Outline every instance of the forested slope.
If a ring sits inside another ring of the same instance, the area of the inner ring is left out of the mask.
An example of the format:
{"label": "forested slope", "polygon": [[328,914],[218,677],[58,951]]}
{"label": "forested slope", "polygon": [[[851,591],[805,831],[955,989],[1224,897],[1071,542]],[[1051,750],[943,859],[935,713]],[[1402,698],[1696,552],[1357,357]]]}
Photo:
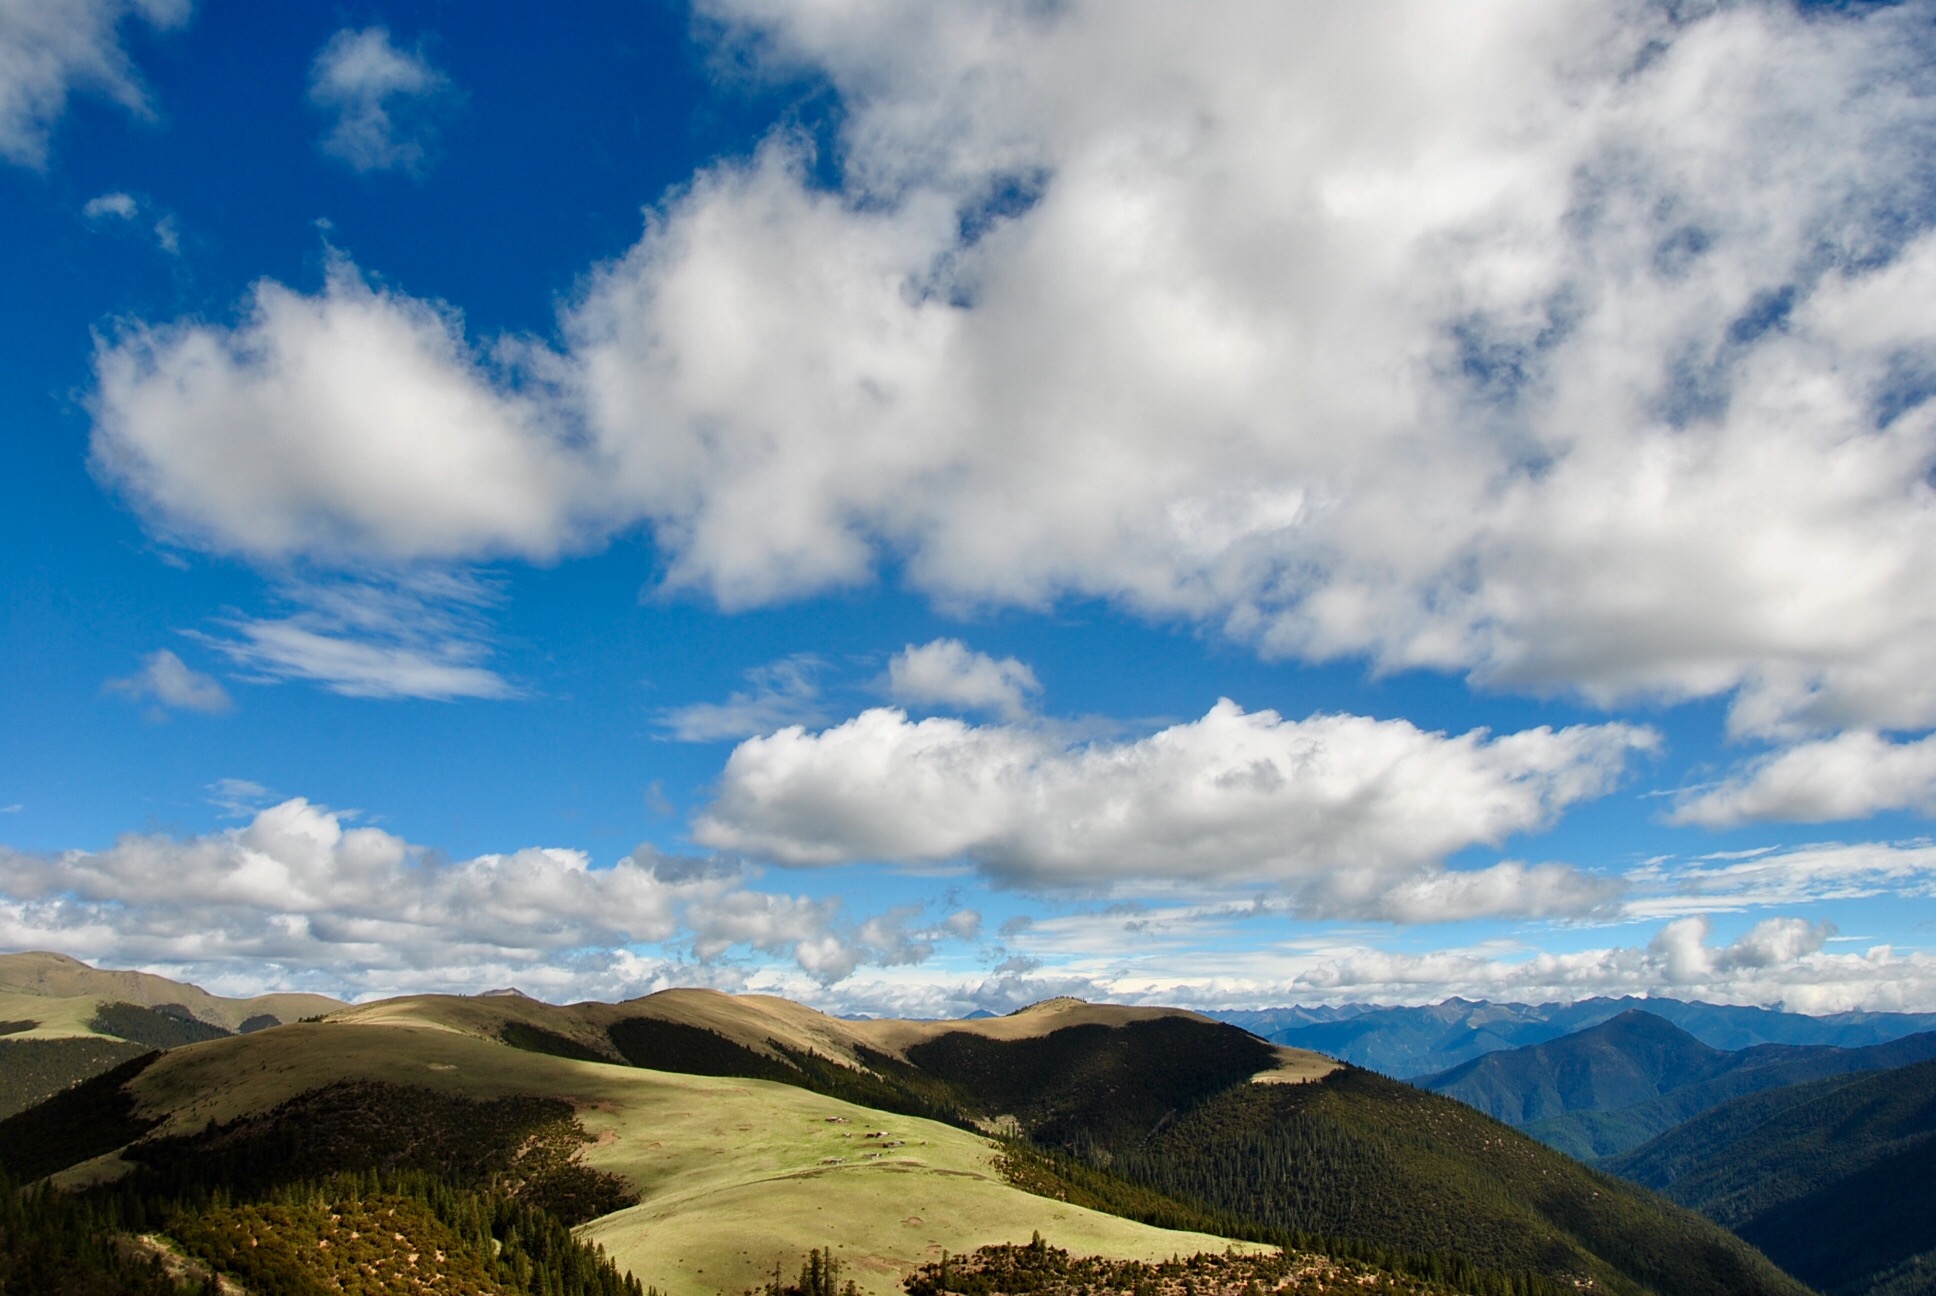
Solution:
{"label": "forested slope", "polygon": [[1936,1291],[1936,1060],[1864,1075],[1840,1077],[1758,1094],[1724,1105],[1607,1164],[1608,1168],[1684,1203],[1737,1231],[1785,1267],[1832,1296]]}

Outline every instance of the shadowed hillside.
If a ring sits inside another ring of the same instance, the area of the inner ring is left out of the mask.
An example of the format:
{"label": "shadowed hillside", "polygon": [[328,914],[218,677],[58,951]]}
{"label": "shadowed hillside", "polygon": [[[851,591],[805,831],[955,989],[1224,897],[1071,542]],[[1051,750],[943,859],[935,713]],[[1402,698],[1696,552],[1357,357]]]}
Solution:
{"label": "shadowed hillside", "polygon": [[1893,1296],[1936,1290],[1936,1060],[1881,1072],[1836,1078],[1760,1093],[1725,1104],[1606,1164],[1609,1168],[1703,1212],[1753,1242],[1788,1269],[1832,1296],[1883,1293]]}

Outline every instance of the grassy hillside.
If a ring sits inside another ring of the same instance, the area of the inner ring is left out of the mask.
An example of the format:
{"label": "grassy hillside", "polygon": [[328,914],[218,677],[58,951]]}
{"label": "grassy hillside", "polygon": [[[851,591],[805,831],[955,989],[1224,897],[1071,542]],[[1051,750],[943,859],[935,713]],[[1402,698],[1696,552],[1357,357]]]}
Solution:
{"label": "grassy hillside", "polygon": [[[963,1022],[840,1022],[780,1001],[681,990],[624,1004],[553,1007],[528,1000],[413,999],[347,1010],[332,1021],[410,1023],[564,1056],[590,1052],[693,1073],[769,1078],[873,1106],[1010,1131],[1108,1180],[1081,1200],[1148,1219],[1278,1238],[1300,1236],[1382,1252],[1457,1255],[1486,1270],[1535,1275],[1561,1282],[1591,1279],[1607,1290],[1795,1291],[1794,1285],[1720,1228],[1585,1169],[1487,1120],[1463,1126],[1468,1109],[1302,1052],[1288,1051],[1196,1014],[1054,1001],[1005,1017]],[[1036,1186],[1067,1195],[1070,1183]]]}
{"label": "grassy hillside", "polygon": [[1607,1164],[1612,1169],[1701,1211],[1753,1241],[1785,1267],[1832,1296],[1884,1291],[1906,1293],[1936,1290],[1936,1070],[1936,1061],[1881,1072],[1833,1079],[1758,1094],[1722,1106]]}
{"label": "grassy hillside", "polygon": [[252,1020],[259,1025],[288,1023],[344,1007],[340,1000],[309,993],[278,993],[237,1000],[213,995],[195,986],[146,973],[98,969],[57,952],[0,954],[0,1016],[13,1018],[24,1000],[27,1011],[18,1015],[42,1017],[34,1008],[50,1000],[128,1003],[150,1008],[173,1008],[180,1014],[238,1033]]}
{"label": "grassy hillside", "polygon": [[[391,1157],[391,1168],[448,1170],[487,1163],[508,1145],[482,1136],[503,1123],[477,1118],[478,1104],[539,1098],[569,1112],[589,1141],[573,1147],[573,1165],[621,1181],[639,1200],[580,1229],[644,1282],[676,1296],[737,1292],[765,1281],[777,1262],[789,1271],[810,1248],[832,1245],[863,1292],[895,1293],[903,1276],[928,1259],[996,1242],[1026,1242],[1036,1230],[1079,1253],[1147,1259],[1226,1247],[1223,1237],[1167,1231],[1028,1194],[1007,1183],[996,1166],[997,1148],[980,1135],[933,1122],[860,1108],[793,1086],[739,1078],[681,1075],[554,1057],[435,1026],[325,1022],[215,1041],[163,1053],[121,1084],[94,1083],[94,1127],[126,1097],[119,1119],[145,1125],[145,1141],[113,1153],[87,1143],[76,1151],[104,1153],[57,1176],[71,1185],[220,1165],[222,1177],[238,1177],[237,1165],[269,1165],[313,1174]],[[357,1122],[323,1122],[321,1128],[365,1132],[316,1142],[316,1096],[346,1084],[383,1087],[358,1091]],[[44,1107],[0,1124],[0,1161],[16,1164],[20,1150],[59,1141],[34,1135],[53,1108]],[[449,1114],[460,1100],[471,1115],[453,1120]]]}
{"label": "grassy hillside", "polygon": [[[573,1148],[574,1164],[626,1184],[638,1203],[599,1216],[581,1229],[647,1282],[680,1295],[757,1286],[812,1247],[829,1246],[863,1290],[891,1291],[911,1268],[941,1254],[1042,1235],[1075,1251],[1147,1259],[1224,1246],[1215,1233],[1313,1244],[1503,1291],[1492,1275],[1521,1275],[1522,1290],[1586,1282],[1611,1293],[1800,1293],[1798,1287],[1721,1229],[1665,1202],[1593,1173],[1457,1103],[1258,1038],[1196,1014],[1055,1001],[1005,1017],[961,1022],[843,1022],[778,999],[680,990],[622,1004],[547,1005],[518,996],[418,997],[339,1010],[321,1022],[176,1048],[119,1081],[0,1124],[0,1160],[37,1173],[54,1167],[14,1149],[57,1146],[81,1129],[121,1130],[75,1148],[102,1154],[60,1170],[75,1185],[166,1171],[168,1147],[224,1148],[246,1146],[266,1165],[306,1166],[314,1173],[363,1168],[449,1171],[449,1164],[386,1163],[384,1150],[437,1143],[389,1134],[347,1160],[312,1160],[291,1129],[315,1123],[298,1099],[350,1083],[383,1086],[386,1127],[425,1121],[423,1103],[394,1095],[428,1092],[479,1104],[532,1095],[565,1103],[591,1142]],[[1005,1155],[969,1127],[1002,1130],[1024,1141]],[[34,1135],[35,1125],[65,1110],[63,1135]],[[1161,1233],[1119,1215],[1201,1231]]]}
{"label": "grassy hillside", "polygon": [[1538,1045],[1490,1054],[1412,1083],[1470,1104],[1583,1161],[1621,1153],[1700,1113],[1745,1094],[1845,1073],[1881,1069],[1936,1057],[1936,1031],[1859,1049],[1768,1044],[1732,1051],[1712,1048],[1667,1021],[1648,1012],[1630,1010],[1602,1024]]}
{"label": "grassy hillside", "polygon": [[247,999],[222,999],[192,986],[144,973],[103,971],[57,953],[0,954],[0,1049],[0,1117],[7,1116],[142,1053],[260,1029],[342,1008],[341,1002],[318,995],[270,995]]}

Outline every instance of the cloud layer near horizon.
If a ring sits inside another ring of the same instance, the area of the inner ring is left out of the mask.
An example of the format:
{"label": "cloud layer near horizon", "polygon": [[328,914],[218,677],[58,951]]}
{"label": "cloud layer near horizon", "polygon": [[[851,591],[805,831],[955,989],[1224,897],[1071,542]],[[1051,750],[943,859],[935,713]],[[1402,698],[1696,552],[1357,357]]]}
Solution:
{"label": "cloud layer near horizon", "polygon": [[[105,851],[35,855],[0,847],[0,948],[56,947],[81,957],[143,964],[225,969],[230,976],[282,977],[339,987],[481,988],[536,973],[540,984],[569,982],[575,965],[626,966],[644,980],[670,974],[731,984],[743,974],[719,959],[735,952],[788,959],[817,982],[839,981],[865,960],[888,966],[925,960],[943,935],[973,934],[966,917],[950,914],[925,934],[913,924],[920,911],[903,909],[849,919],[837,903],[750,889],[746,872],[730,861],[673,859],[643,849],[608,869],[593,869],[581,851],[542,847],[448,863],[380,828],[347,826],[345,815],[295,797],[255,812],[246,826],[188,838],[127,834]],[[626,951],[640,944],[663,948],[653,960]],[[681,970],[681,952],[700,964]]]}
{"label": "cloud layer near horizon", "polygon": [[869,579],[883,555],[944,603],[1041,606],[1063,595],[1098,595],[1148,614],[1201,619],[1267,653],[1446,668],[1512,686],[1684,697],[1732,693],[1738,732],[1936,724],[1936,510],[1930,507],[1936,243],[1913,218],[1936,188],[1936,62],[1920,5],[1829,13],[1742,4],[1679,19],[1652,5],[1499,3],[1393,18],[1379,5],[1184,12],[1158,5],[965,5],[917,14],[865,4],[719,3],[711,13],[771,67],[827,75],[845,103],[840,187],[816,185],[802,140],[781,131],[750,159],[717,163],[668,199],[629,254],[594,271],[551,346],[467,339],[457,311],[371,285],[340,261],[315,295],[264,282],[241,322],[135,325],[99,352],[95,462],[172,535],[259,558],[388,563],[558,554],[642,521],[655,529],[671,580],[737,608]]}

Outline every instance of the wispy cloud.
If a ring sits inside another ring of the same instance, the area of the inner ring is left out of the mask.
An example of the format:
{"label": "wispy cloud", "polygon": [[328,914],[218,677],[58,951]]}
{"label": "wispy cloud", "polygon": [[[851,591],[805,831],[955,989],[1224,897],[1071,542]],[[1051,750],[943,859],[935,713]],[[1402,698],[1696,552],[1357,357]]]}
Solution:
{"label": "wispy cloud", "polygon": [[215,678],[189,668],[172,650],[160,649],[145,657],[141,670],[133,676],[108,680],[104,686],[108,691],[155,704],[150,709],[151,718],[164,718],[168,710],[185,710],[208,714],[222,714],[234,709],[233,699]]}
{"label": "wispy cloud", "polygon": [[178,222],[172,213],[155,212],[152,205],[125,192],[111,191],[91,199],[83,205],[82,216],[93,225],[113,223],[147,228],[159,248],[170,255],[180,255],[181,239]]}
{"label": "wispy cloud", "polygon": [[282,799],[268,788],[251,780],[223,777],[208,785],[206,789],[208,803],[222,811],[225,817],[238,819],[251,818],[266,806]]}
{"label": "wispy cloud", "polygon": [[522,691],[486,664],[492,652],[482,612],[496,597],[487,587],[455,575],[428,573],[386,582],[371,579],[290,586],[284,594],[299,610],[282,617],[236,617],[227,622],[227,634],[202,634],[201,639],[262,680],[306,680],[345,696],[384,699],[413,698],[435,700],[516,698]]}
{"label": "wispy cloud", "polygon": [[1621,911],[1639,918],[1750,910],[1775,906],[1796,907],[1824,901],[1868,898],[1885,894],[1913,900],[1936,896],[1936,842],[1918,840],[1902,842],[1830,843],[1763,851],[1733,852],[1694,860],[1658,859],[1626,873],[1629,892]]}
{"label": "wispy cloud", "polygon": [[361,172],[393,170],[418,171],[426,164],[440,121],[453,106],[457,94],[449,78],[430,64],[421,49],[407,50],[397,47],[386,27],[375,26],[360,30],[344,29],[334,34],[317,55],[311,69],[308,95],[311,104],[335,118],[320,143],[323,151]]}
{"label": "wispy cloud", "polygon": [[132,17],[163,30],[186,21],[192,0],[33,0],[0,5],[0,157],[19,165],[39,168],[46,163],[51,132],[73,91],[98,92],[141,119],[154,116],[148,95],[120,40],[120,27]]}
{"label": "wispy cloud", "polygon": [[826,663],[813,654],[800,653],[746,672],[747,689],[733,692],[725,702],[703,702],[674,707],[661,713],[660,722],[671,738],[684,742],[713,742],[769,733],[790,725],[812,725],[825,720],[827,713],[816,677],[826,669]]}

